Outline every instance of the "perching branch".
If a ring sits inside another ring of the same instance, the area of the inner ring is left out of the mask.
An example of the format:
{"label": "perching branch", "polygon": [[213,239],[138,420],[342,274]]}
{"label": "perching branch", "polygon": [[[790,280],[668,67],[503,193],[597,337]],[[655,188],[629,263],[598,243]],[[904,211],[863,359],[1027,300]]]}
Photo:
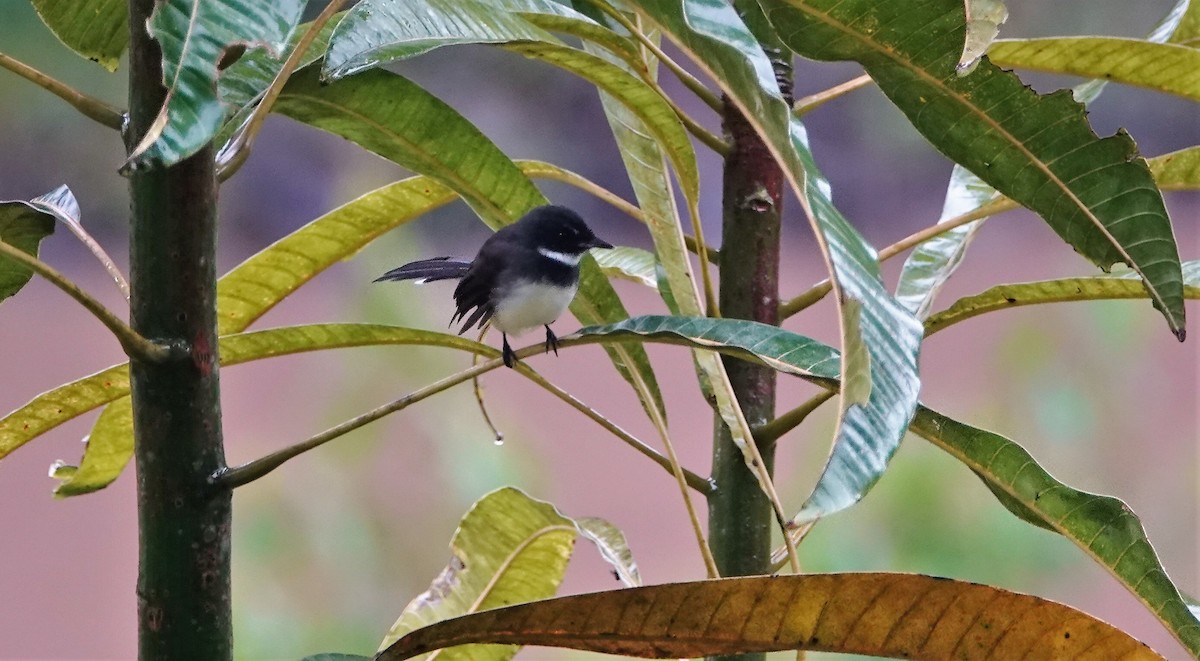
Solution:
{"label": "perching branch", "polygon": [[[908,249],[957,227],[1001,212],[1017,208],[1018,204],[1007,198],[1000,198],[946,221],[930,226],[880,250],[878,256],[880,263]],[[779,310],[780,319],[785,319],[809,307],[824,298],[831,290],[832,286],[830,280],[826,279],[797,296],[781,304]]]}
{"label": "perching branch", "polygon": [[123,129],[125,118],[124,112],[96,98],[81,92],[60,81],[49,76],[7,55],[0,53],[0,66],[32,82],[62,99],[88,118],[108,127],[119,131]]}
{"label": "perching branch", "polygon": [[322,28],[337,12],[346,0],[331,0],[328,4],[311,24],[292,50],[269,87],[265,90],[262,99],[238,132],[221,152],[218,158],[217,169],[217,178],[219,182],[225,181],[238,171],[248,157],[258,133],[288,80],[295,71],[304,55]]}
{"label": "perching branch", "polygon": [[176,356],[177,352],[168,346],[154,342],[140,335],[102,304],[65,276],[44,262],[5,242],[0,241],[0,254],[27,267],[47,280],[79,303],[86,309],[114,334],[125,352],[130,358],[153,363],[163,363]]}
{"label": "perching branch", "polygon": [[[289,460],[387,415],[398,411],[468,380],[500,367],[504,362],[494,357],[487,361],[446,377],[399,399],[371,410],[294,445],[282,449],[236,467],[229,468],[212,477],[213,482],[228,488],[236,488],[263,477]],[[670,460],[572,396],[550,383],[522,362],[517,362],[517,371],[594,420],[636,450],[670,471]],[[687,485],[706,495],[711,489],[711,484],[705,478],[681,468]],[[538,354],[543,350],[543,344],[539,343],[515,351],[519,359]],[[562,338],[558,348],[594,343]]]}
{"label": "perching branch", "polygon": [[773,443],[800,424],[814,411],[837,394],[837,389],[824,391],[807,400],[795,408],[779,416],[767,423],[755,429],[755,438],[761,443],[768,444]]}

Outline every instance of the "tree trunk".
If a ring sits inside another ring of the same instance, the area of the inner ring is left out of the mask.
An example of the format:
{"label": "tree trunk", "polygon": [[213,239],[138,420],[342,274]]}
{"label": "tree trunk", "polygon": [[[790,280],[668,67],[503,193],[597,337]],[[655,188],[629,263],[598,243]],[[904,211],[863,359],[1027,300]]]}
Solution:
{"label": "tree trunk", "polygon": [[[175,166],[131,173],[131,324],[142,336],[186,349],[174,360],[153,364],[134,359],[131,366],[140,537],[138,582],[139,656],[144,661],[222,660],[232,658],[230,579],[231,492],[211,486],[208,477],[225,466],[220,415],[215,304],[216,180],[211,146]],[[160,50],[144,29],[155,0],[130,0],[130,118],[126,133],[126,146],[136,145],[158,113],[164,101]]]}
{"label": "tree trunk", "polygon": [[[723,126],[732,148],[723,168],[723,220],[721,249],[719,306],[723,317],[753,320],[778,326],[780,226],[784,177],[766,146],[728,97],[724,101]],[[714,557],[722,576],[756,575],[770,572],[771,533],[776,524],[772,507],[730,436],[728,429],[718,415],[714,424],[713,476],[717,489],[709,499],[709,535]],[[776,379],[774,370],[734,358],[722,357],[735,394],[752,429],[774,419]],[[791,64],[782,55],[781,46],[772,51],[771,35],[754,30],[772,58],[780,85],[789,101],[791,96]],[[756,28],[757,8],[738,1],[734,4],[752,29]],[[773,473],[774,447],[771,443],[758,445],[767,469]],[[749,660],[762,659],[766,655],[751,654],[725,658]]]}

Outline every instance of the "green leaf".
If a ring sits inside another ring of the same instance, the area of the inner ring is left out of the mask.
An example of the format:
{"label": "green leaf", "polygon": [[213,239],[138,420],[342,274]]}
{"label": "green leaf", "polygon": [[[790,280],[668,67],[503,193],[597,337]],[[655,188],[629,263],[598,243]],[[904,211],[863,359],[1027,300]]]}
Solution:
{"label": "green leaf", "polygon": [[[64,186],[44,196],[28,201],[0,201],[0,240],[36,258],[41,240],[54,232],[56,216],[43,200],[56,198],[64,190],[69,197],[70,191]],[[0,302],[14,295],[32,278],[33,272],[27,267],[0,255]],[[0,442],[0,453],[5,445]]]}
{"label": "green leaf", "polygon": [[656,288],[656,278],[655,273],[656,263],[654,254],[643,249],[632,247],[621,246],[611,249],[598,249],[591,252],[602,272],[611,277],[615,277],[640,283],[651,288]]}
{"label": "green leaf", "polygon": [[935,147],[1012,199],[1038,213],[1071,246],[1103,269],[1122,261],[1141,273],[1156,305],[1178,338],[1186,333],[1178,250],[1161,196],[1131,138],[1125,133],[1099,140],[1086,121],[1082,106],[1073,101],[1067,91],[1040,97],[1013,75],[984,60],[972,75],[960,77],[954,73],[964,33],[963,9],[960,0],[933,0],[916,5],[875,2],[871,0],[763,0],[763,6],[785,42],[803,56],[821,60],[855,60],[861,64],[884,92]]}
{"label": "green leaf", "polygon": [[363,71],[391,61],[415,56],[440,47],[459,44],[506,43],[517,41],[537,41],[557,44],[561,43],[550,33],[523,19],[517,12],[532,12],[569,17],[576,20],[591,21],[567,6],[548,0],[493,0],[487,3],[470,0],[411,0],[407,2],[364,0],[349,11],[332,36],[325,64],[325,76],[335,79]]}
{"label": "green leaf", "polygon": [[1179,15],[1179,26],[1169,40],[1172,43],[1177,43],[1193,47],[1200,47],[1200,2],[1185,0],[1179,0],[1173,12]]}
{"label": "green leaf", "polygon": [[1031,515],[1041,519],[1045,525],[1066,537],[1108,570],[1157,616],[1193,655],[1200,655],[1200,621],[1190,611],[1160,562],[1139,520],[1126,504],[1115,498],[1075,490],[1052,477],[1018,444],[1002,436],[957,422],[922,406],[912,423],[912,430],[960,460],[988,482],[989,487],[1007,494],[1011,500],[1000,499],[1009,508],[1014,500],[1022,506],[1013,513],[1027,520]]}
{"label": "green leaf", "polygon": [[820,342],[768,324],[746,320],[656,315],[645,315],[612,324],[585,327],[563,339],[577,338],[594,341],[608,339],[643,342],[650,341],[716,351],[790,374],[796,375],[826,386],[835,385],[839,374],[839,355],[836,350]]}
{"label": "green leaf", "polygon": [[[916,361],[921,335],[920,324],[883,288],[875,252],[834,207],[829,197],[830,186],[821,176],[808,149],[805,130],[781,96],[768,58],[731,6],[723,0],[688,0],[682,9],[672,0],[648,0],[638,6],[718,82],[763,138],[798,195],[830,264],[842,321],[843,347],[858,341],[844,335],[857,327],[868,351],[851,353],[852,359],[870,356],[869,367],[850,359],[842,365],[843,374],[860,374],[869,368],[872,382],[870,399],[865,407],[844,399],[832,456],[797,521],[814,519],[854,504],[875,483],[898,445],[916,404],[919,387]],[[856,299],[860,306],[844,305],[846,299]]]}
{"label": "green leaf", "polygon": [[96,62],[111,72],[116,70],[120,56],[128,43],[128,12],[126,0],[32,0],[33,5],[43,22],[68,48],[80,55]]}
{"label": "green leaf", "polygon": [[[552,597],[556,592],[572,553],[576,534],[575,522],[559,513],[552,505],[531,498],[515,488],[507,487],[490,493],[475,503],[460,523],[450,543],[451,560],[427,591],[414,599],[391,627],[380,646],[381,651],[407,633],[429,624],[469,613]],[[489,649],[449,649],[440,656],[447,659],[508,659],[518,650],[515,646]]]}
{"label": "green leaf", "polygon": [[[932,310],[933,300],[961,263],[970,244],[986,217],[946,232],[920,245],[907,257],[897,285],[897,298],[920,319],[925,319]],[[1005,198],[961,165],[955,163],[948,188],[940,222],[945,222],[991,203],[997,204],[991,209],[993,214],[1014,208],[1015,204]],[[1189,0],[1179,0],[1175,6],[1149,34],[1148,40],[1159,43],[1167,41],[1176,31]],[[1100,95],[1108,81],[1100,80],[1077,85],[1073,90],[1075,99],[1086,106]],[[1160,188],[1167,188],[1158,172],[1162,167],[1158,159],[1149,159],[1151,172]]]}
{"label": "green leaf", "polygon": [[214,138],[224,121],[226,111],[217,95],[218,65],[228,49],[239,46],[281,50],[300,17],[305,0],[213,0],[205,2],[190,0],[164,0],[158,3],[147,27],[162,49],[163,59],[162,66],[166,98],[160,113],[131,154],[123,169],[128,170],[174,164],[192,155]]}
{"label": "green leaf", "polygon": [[[455,191],[494,229],[510,223],[534,206],[548,203],[546,199],[512,161],[460,114],[405,78],[379,70],[368,71],[330,85],[321,85],[314,70],[299,71],[285,87],[276,107],[278,112],[348,139],[407,168],[429,176]],[[581,265],[580,288],[569,309],[584,324],[611,322],[629,317],[620,300],[591,257],[585,257]],[[605,347],[619,372],[633,386],[644,408],[665,416],[661,395],[647,355],[642,347]]]}
{"label": "green leaf", "polygon": [[1200,50],[1179,45],[1158,43],[1136,39],[1109,37],[1059,37],[1053,38],[999,40],[994,43],[988,52],[989,58],[998,66],[1019,68],[1119,82],[1200,101]]}
{"label": "green leaf", "polygon": [[370,661],[371,657],[361,655],[342,653],[322,653],[311,655],[305,657],[300,661]]}
{"label": "green leaf", "polygon": [[964,45],[957,64],[957,69],[960,75],[965,75],[974,70],[980,59],[997,36],[1000,25],[1006,22],[1009,14],[1006,5],[1000,0],[965,0],[964,4],[966,25]]}
{"label": "green leaf", "polygon": [[[1074,301],[1130,299],[1145,299],[1148,295],[1136,273],[1129,272],[1121,274],[1075,278],[1070,278],[995,286],[977,295],[965,297],[956,301],[947,309],[929,317],[926,323],[926,335],[930,335],[959,322],[988,312],[1022,306]],[[1185,299],[1200,299],[1200,260],[1185,262],[1182,269]]]}
{"label": "green leaf", "polygon": [[647,658],[686,658],[790,650],[809,650],[937,661],[981,661],[985,659],[1119,659],[1143,661],[1162,658],[1123,631],[1066,605],[989,586],[944,578],[909,574],[859,573],[743,577],[660,585],[570,596],[479,613],[438,623],[410,634],[378,656],[379,661],[399,661],[441,648],[468,643],[502,643],[547,646]]}
{"label": "green leaf", "polygon": [[1200,189],[1200,145],[1183,149],[1150,159],[1149,164],[1156,181],[1161,188],[1172,190],[1193,190]]}

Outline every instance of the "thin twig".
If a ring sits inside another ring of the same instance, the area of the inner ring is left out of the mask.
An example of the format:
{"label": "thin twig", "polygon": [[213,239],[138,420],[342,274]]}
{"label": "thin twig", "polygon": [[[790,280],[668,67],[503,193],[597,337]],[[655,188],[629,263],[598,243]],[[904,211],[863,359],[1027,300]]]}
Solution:
{"label": "thin twig", "polygon": [[720,99],[701,82],[662,51],[653,41],[648,38],[618,10],[612,7],[607,2],[595,1],[595,6],[622,26],[679,79],[682,83],[708,106],[718,113],[722,112],[723,105]]}
{"label": "thin twig", "polygon": [[793,409],[779,416],[755,430],[755,437],[759,442],[769,444],[774,442],[800,424],[813,412],[823,404],[837,394],[837,389],[822,392],[812,397]]}
{"label": "thin twig", "polygon": [[[485,362],[448,376],[403,397],[369,411],[298,443],[214,475],[211,480],[229,488],[236,488],[265,476],[287,461],[389,414],[396,412],[456,385],[502,366],[504,361],[494,357]],[[522,374],[597,422],[636,450],[670,471],[670,460],[567,393],[559,389],[519,361],[516,370]],[[713,488],[707,479],[681,468],[686,484],[704,495]],[[540,353],[544,347],[539,343],[515,351],[519,359]],[[595,343],[595,340],[587,341],[564,339],[560,340],[560,348]]]}
{"label": "thin twig", "polygon": [[[521,161],[522,166],[538,163],[539,169],[526,172],[532,177],[559,181],[576,187],[589,193],[643,224],[649,224],[645,216],[640,208],[583,176],[571,171],[551,164],[531,161]],[[710,263],[718,263],[719,251],[706,245],[690,235],[684,234],[683,238],[686,246],[693,254],[705,254]]]}
{"label": "thin twig", "polygon": [[62,99],[88,118],[110,128],[121,131],[124,125],[125,113],[101,100],[81,92],[60,81],[49,76],[28,65],[0,52],[0,66],[34,83]]}
{"label": "thin twig", "polygon": [[318,16],[313,20],[305,34],[300,38],[268,88],[264,91],[262,99],[227,147],[221,150],[226,157],[224,161],[217,164],[217,181],[225,181],[238,171],[248,157],[258,133],[288,80],[297,68],[301,60],[321,29],[337,12],[346,0],[331,0]]}
{"label": "thin twig", "polygon": [[828,102],[868,85],[874,81],[869,75],[864,74],[860,76],[830,88],[797,100],[793,106],[793,113],[800,116]]}
{"label": "thin twig", "polygon": [[159,363],[164,362],[176,356],[177,352],[162,344],[156,343],[142,336],[68,278],[42,261],[5,242],[0,241],[0,254],[22,264],[43,277],[79,303],[115,335],[125,352],[130,358],[150,362]]}
{"label": "thin twig", "polygon": [[[494,442],[498,445],[503,444],[504,436],[492,420],[485,402],[481,383],[478,374],[472,380],[472,384],[473,392],[481,414],[485,422],[492,432],[494,437]],[[490,325],[485,325],[480,331],[477,341],[481,343],[490,327]],[[476,366],[482,357],[482,354],[477,353],[472,355],[472,367]]]}
{"label": "thin twig", "polygon": [[[999,198],[949,220],[930,226],[880,250],[878,256],[880,263],[908,249],[957,227],[1001,212],[1017,208],[1018,204],[1007,198]],[[832,286],[830,280],[826,279],[797,296],[781,304],[779,312],[780,320],[785,319],[809,307],[824,298],[831,290]]]}

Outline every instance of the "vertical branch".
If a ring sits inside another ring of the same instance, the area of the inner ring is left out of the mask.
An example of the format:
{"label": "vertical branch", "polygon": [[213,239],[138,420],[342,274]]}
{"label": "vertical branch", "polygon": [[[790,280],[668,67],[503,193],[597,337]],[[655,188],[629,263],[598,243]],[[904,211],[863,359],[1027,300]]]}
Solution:
{"label": "vertical branch", "polygon": [[[778,325],[778,282],[780,251],[780,223],[784,176],[765,145],[732,102],[725,97],[722,122],[732,149],[725,160],[723,176],[723,229],[720,259],[720,308],[725,318],[747,319]],[[775,524],[772,506],[719,417],[715,423],[713,451],[713,478],[717,488],[709,498],[709,536],[722,576],[765,574],[770,572],[771,534]],[[774,370],[724,356],[725,365],[736,396],[752,428],[774,419],[776,382]],[[753,2],[734,1],[737,9],[772,58],[778,81],[791,102],[791,65]],[[769,471],[773,469],[774,450],[772,443],[759,443],[759,450]],[[763,659],[763,654],[735,656],[740,659]]]}
{"label": "vertical branch", "polygon": [[[140,536],[138,585],[139,653],[140,661],[232,659],[230,585],[231,490],[209,485],[208,476],[225,467],[220,418],[215,306],[216,184],[212,146],[171,167],[136,171],[131,174],[131,323],[144,337],[188,348],[181,359],[154,364],[135,358],[131,365]],[[144,28],[156,0],[130,0],[130,126],[125,138],[127,149],[138,143],[164,103],[160,50]]]}

